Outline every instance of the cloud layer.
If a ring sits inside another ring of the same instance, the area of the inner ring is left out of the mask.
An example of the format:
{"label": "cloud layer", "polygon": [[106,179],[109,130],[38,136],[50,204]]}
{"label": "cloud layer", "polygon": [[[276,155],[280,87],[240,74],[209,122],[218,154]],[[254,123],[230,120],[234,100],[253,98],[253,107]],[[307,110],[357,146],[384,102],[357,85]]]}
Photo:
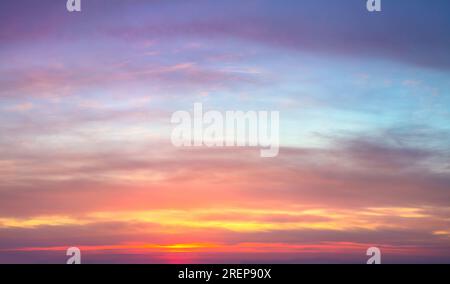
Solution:
{"label": "cloud layer", "polygon": [[[384,262],[450,262],[450,157],[449,152],[450,54],[448,1],[384,1],[382,14],[372,15],[365,10],[365,1],[267,1],[263,0],[210,2],[206,1],[83,1],[83,13],[65,12],[65,1],[24,1],[0,2],[0,263],[64,263],[66,247],[82,247],[85,263],[211,263],[226,262],[328,263],[365,262],[365,250],[372,245],[382,248]],[[170,142],[170,115],[177,110],[191,111],[195,102],[202,102],[205,108],[219,110],[279,110],[281,115],[281,150],[277,159],[260,159],[258,149],[248,148],[174,148]]]}

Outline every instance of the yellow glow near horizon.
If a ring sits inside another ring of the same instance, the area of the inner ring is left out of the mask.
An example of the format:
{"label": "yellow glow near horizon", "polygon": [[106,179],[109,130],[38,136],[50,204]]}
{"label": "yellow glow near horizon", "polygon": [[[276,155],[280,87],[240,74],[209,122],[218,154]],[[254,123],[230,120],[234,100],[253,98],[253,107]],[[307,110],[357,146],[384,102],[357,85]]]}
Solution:
{"label": "yellow glow near horizon", "polygon": [[[41,226],[53,226],[82,225],[109,222],[138,223],[159,225],[160,228],[151,229],[158,232],[164,231],[169,232],[177,231],[181,228],[188,229],[209,229],[228,230],[238,232],[256,232],[280,230],[299,230],[303,229],[336,231],[360,229],[374,230],[378,228],[392,226],[386,218],[392,217],[407,218],[435,218],[429,214],[425,214],[422,208],[369,208],[362,210],[334,210],[318,208],[314,209],[296,209],[286,210],[225,208],[223,209],[169,210],[133,211],[105,212],[94,212],[80,216],[40,216],[25,218],[0,218],[0,228],[35,228]],[[434,231],[444,231],[438,229]]]}

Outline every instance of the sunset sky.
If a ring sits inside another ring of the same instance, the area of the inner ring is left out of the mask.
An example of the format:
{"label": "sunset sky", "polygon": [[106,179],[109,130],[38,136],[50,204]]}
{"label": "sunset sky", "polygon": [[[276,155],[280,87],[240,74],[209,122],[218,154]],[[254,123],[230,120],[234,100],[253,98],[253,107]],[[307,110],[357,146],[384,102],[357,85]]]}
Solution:
{"label": "sunset sky", "polygon": [[[384,263],[450,263],[450,0],[384,0],[382,13],[368,13],[365,0],[121,0],[82,0],[82,12],[67,13],[65,0],[1,0],[0,5],[0,263],[65,263],[67,247],[80,247],[83,263],[366,263],[368,247],[380,247]],[[276,158],[261,158],[259,150],[251,147],[207,148],[175,148],[171,142],[171,115],[178,110],[192,111],[195,102],[211,110],[279,110],[281,151]]]}

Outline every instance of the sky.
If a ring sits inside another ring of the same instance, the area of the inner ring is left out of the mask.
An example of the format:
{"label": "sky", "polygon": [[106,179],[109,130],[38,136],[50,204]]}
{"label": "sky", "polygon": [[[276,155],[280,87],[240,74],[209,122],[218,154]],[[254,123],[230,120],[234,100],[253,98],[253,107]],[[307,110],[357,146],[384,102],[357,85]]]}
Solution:
{"label": "sky", "polygon": [[[402,0],[382,1],[382,13],[368,13],[365,0],[248,0],[244,1],[182,0],[82,0],[82,12],[67,13],[65,0],[1,0],[0,9],[0,263],[65,263],[67,247],[80,247],[83,263],[366,263],[368,247],[380,247],[383,263],[450,263],[450,1]],[[195,102],[211,110],[276,110],[280,112],[280,152],[276,158],[261,158],[258,150],[250,147],[212,148],[175,148],[171,142],[171,115],[178,110],[191,111]]]}

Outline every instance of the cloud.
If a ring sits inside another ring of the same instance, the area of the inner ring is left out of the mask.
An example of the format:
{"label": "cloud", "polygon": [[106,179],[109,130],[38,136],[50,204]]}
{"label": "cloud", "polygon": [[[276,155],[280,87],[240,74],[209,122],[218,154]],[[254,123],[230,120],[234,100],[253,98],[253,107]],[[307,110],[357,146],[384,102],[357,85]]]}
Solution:
{"label": "cloud", "polygon": [[[450,59],[446,51],[449,47],[449,43],[443,35],[450,26],[449,21],[441,9],[447,8],[448,2],[436,1],[432,4],[416,1],[398,1],[386,4],[383,14],[376,17],[367,13],[359,1],[348,1],[344,3],[335,3],[312,1],[287,1],[279,6],[267,1],[252,1],[245,3],[237,3],[233,1],[218,5],[199,0],[199,5],[194,8],[197,14],[205,13],[206,17],[188,18],[182,15],[171,21],[163,20],[159,17],[148,20],[138,25],[130,25],[111,29],[111,35],[129,40],[146,38],[197,37],[219,39],[251,41],[277,48],[323,54],[351,57],[372,57],[398,61],[410,64],[448,70]],[[433,21],[423,21],[420,11],[429,10],[429,15],[433,15]],[[232,7],[237,5],[241,8],[239,13],[227,13]],[[167,6],[162,15],[176,12]],[[408,13],[403,12],[407,5]],[[414,49],[407,48],[415,45]],[[325,12],[328,17],[323,17]]]}
{"label": "cloud", "polygon": [[[107,34],[132,42],[136,39],[152,39],[190,37],[211,39],[252,41],[278,48],[338,55],[383,58],[421,66],[443,69],[450,68],[450,58],[447,51],[450,47],[446,36],[450,23],[445,12],[448,7],[447,1],[439,0],[432,3],[421,1],[396,1],[392,3],[385,3],[382,15],[371,15],[366,11],[365,4],[358,0],[346,1],[346,3],[330,3],[326,1],[309,0],[301,2],[286,0],[279,4],[264,0],[256,1],[229,1],[220,4],[199,0],[188,5],[178,2],[177,4],[154,1],[143,3],[137,2],[127,5],[118,1],[97,1],[85,4],[83,13],[75,16],[66,13],[64,5],[49,1],[14,3],[10,1],[2,3],[1,11],[2,27],[0,35],[4,42],[12,44],[56,37],[60,40],[69,41],[82,37],[95,38]],[[26,21],[16,22],[19,15]],[[240,8],[237,13],[236,6]]]}
{"label": "cloud", "polygon": [[131,92],[136,89],[142,90],[141,86],[144,82],[149,93],[155,93],[151,88],[155,88],[160,91],[178,90],[185,87],[185,92],[192,90],[204,90],[202,89],[236,84],[253,85],[260,81],[256,74],[232,72],[234,70],[222,70],[199,66],[193,63],[184,62],[170,65],[126,65],[119,70],[111,68],[106,68],[93,65],[75,68],[53,67],[17,70],[6,70],[2,72],[0,98],[16,98],[20,97],[31,98],[61,98],[71,95],[77,95],[89,89],[109,90],[115,88],[123,89],[127,85],[128,89],[123,92]]}
{"label": "cloud", "polygon": [[[87,262],[214,262],[218,261],[245,262],[364,262],[366,247],[373,245],[383,246],[389,262],[402,262],[412,255],[424,261],[435,262],[448,260],[450,182],[448,149],[450,135],[440,108],[446,105],[447,73],[450,63],[448,33],[450,26],[447,1],[436,0],[431,3],[401,0],[386,3],[380,15],[369,14],[360,0],[331,3],[317,0],[272,2],[267,0],[229,1],[214,4],[209,1],[87,1],[79,15],[66,13],[64,1],[26,1],[0,2],[0,40],[2,44],[0,74],[0,262],[64,262],[64,247],[78,245],[86,249]],[[282,145],[279,156],[273,159],[261,159],[257,148],[173,148],[170,142],[170,114],[175,110],[191,107],[194,100],[201,100],[218,109],[239,108],[248,109],[282,107],[283,115]],[[428,105],[420,104],[429,93],[441,96]]]}
{"label": "cloud", "polygon": [[[105,210],[125,210],[131,206],[136,209],[161,208],[192,208],[208,206],[223,206],[234,203],[240,206],[254,206],[260,202],[270,207],[283,206],[293,206],[297,204],[331,205],[336,208],[393,207],[419,207],[428,206],[445,207],[450,199],[448,188],[450,177],[447,172],[437,171],[442,152],[438,150],[393,146],[383,139],[366,141],[358,136],[352,139],[335,138],[329,147],[320,149],[296,148],[282,148],[278,158],[262,162],[256,149],[175,149],[163,141],[136,144],[132,147],[123,148],[106,144],[102,151],[88,151],[56,152],[51,148],[45,151],[36,152],[20,148],[10,151],[2,164],[3,182],[0,193],[0,216],[23,216],[41,214],[79,213],[101,208]],[[35,203],[37,197],[41,202]]]}

